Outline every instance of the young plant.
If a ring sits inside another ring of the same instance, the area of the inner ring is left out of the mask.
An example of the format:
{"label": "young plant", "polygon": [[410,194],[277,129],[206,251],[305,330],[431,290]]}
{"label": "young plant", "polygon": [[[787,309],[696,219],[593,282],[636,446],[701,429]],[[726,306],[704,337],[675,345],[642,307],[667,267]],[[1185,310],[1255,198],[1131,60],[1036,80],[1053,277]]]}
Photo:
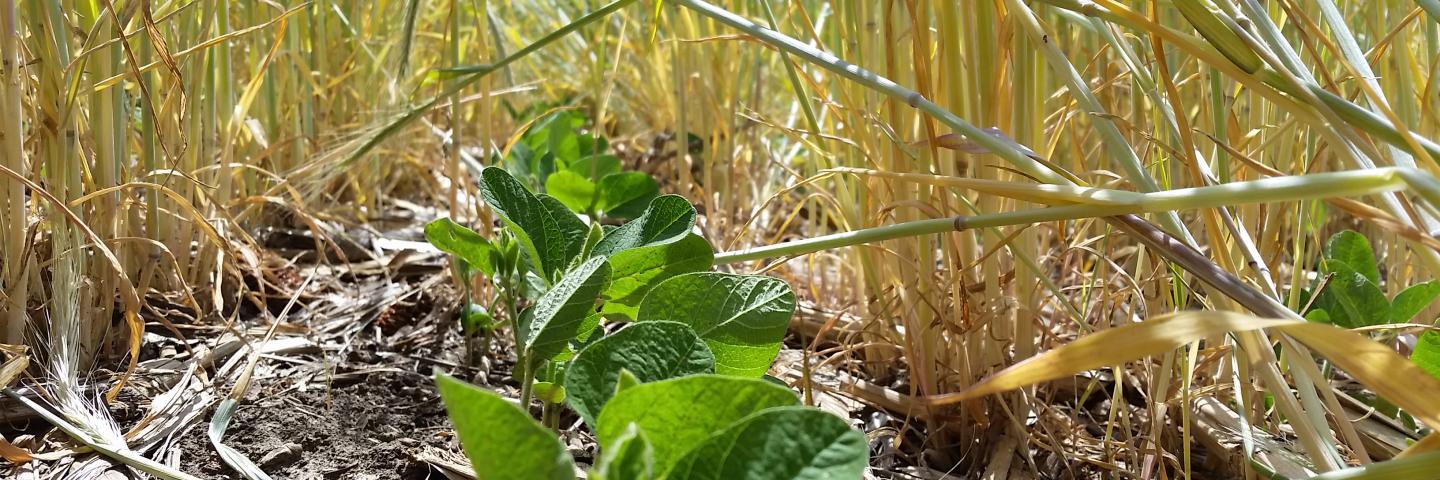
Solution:
{"label": "young plant", "polygon": [[1387,298],[1381,287],[1380,270],[1368,240],[1358,232],[1347,230],[1334,235],[1328,240],[1320,266],[1322,278],[1329,277],[1323,288],[1313,302],[1313,306],[1306,314],[1306,319],[1332,324],[1346,328],[1354,328],[1408,322],[1440,296],[1440,282],[1430,281],[1409,286],[1391,298]]}
{"label": "young plant", "polygon": [[1415,347],[1411,355],[1411,360],[1432,376],[1440,379],[1440,334],[1432,330],[1428,330],[1418,336]]}
{"label": "young plant", "polygon": [[524,180],[531,189],[544,191],[573,211],[594,218],[606,218],[619,220],[636,218],[658,194],[658,184],[653,178],[642,172],[624,171],[618,158],[606,152],[609,143],[604,137],[583,131],[585,120],[579,113],[563,109],[543,117],[514,145],[504,163],[506,170]]}
{"label": "young plant", "polygon": [[[656,197],[635,221],[606,232],[596,224],[589,225],[548,194],[535,194],[503,169],[491,167],[481,173],[481,194],[506,225],[493,243],[478,233],[443,217],[426,226],[426,238],[440,249],[453,255],[464,287],[466,304],[472,303],[470,283],[482,273],[497,291],[486,312],[500,312],[511,323],[519,362],[516,371],[528,399],[530,381],[539,368],[559,355],[572,356],[575,349],[571,342],[587,340],[601,319],[594,306],[603,293],[614,316],[632,318],[647,290],[667,278],[686,272],[709,269],[714,255],[705,241],[692,233],[696,210],[680,196]],[[489,328],[467,329],[467,333],[487,333],[495,324],[488,323]],[[522,304],[535,305],[522,311]]]}
{"label": "young plant", "polygon": [[[556,426],[559,404],[569,405],[597,435],[603,455],[590,473],[592,478],[858,478],[867,463],[868,445],[862,433],[850,428],[846,420],[815,409],[801,407],[792,390],[761,378],[777,355],[795,307],[795,294],[785,282],[769,277],[708,272],[714,256],[707,242],[692,233],[696,209],[680,196],[655,197],[635,220],[611,229],[564,227],[581,220],[567,210],[554,209],[553,196],[532,193],[506,171],[492,167],[482,172],[482,195],[503,218],[521,253],[519,265],[546,283],[544,292],[512,322],[516,330],[517,376],[522,381],[521,407],[440,373],[436,382],[479,478],[574,478],[573,464],[560,441],[526,413],[532,390],[542,399],[545,424]],[[632,323],[608,336],[598,326],[604,321]],[[450,244],[444,248],[458,256],[467,250]]]}
{"label": "young plant", "polygon": [[[427,241],[453,257],[455,270],[462,287],[462,297],[460,321],[467,351],[465,356],[468,360],[477,354],[483,355],[488,351],[489,339],[497,325],[491,313],[497,304],[503,304],[504,296],[490,300],[490,308],[474,303],[473,286],[477,277],[487,278],[497,285],[504,285],[510,282],[501,281],[500,277],[508,278],[513,271],[516,254],[507,254],[507,250],[514,252],[514,242],[506,242],[499,247],[472,230],[459,224],[448,218],[442,218],[428,223],[424,231]],[[483,346],[477,350],[473,344],[478,340]]]}
{"label": "young plant", "polygon": [[[1429,281],[1408,286],[1391,298],[1387,298],[1381,287],[1380,269],[1369,241],[1359,232],[1347,230],[1333,235],[1327,242],[1320,265],[1323,287],[1311,302],[1312,307],[1305,315],[1307,320],[1331,324],[1350,329],[1390,324],[1408,323],[1440,295],[1440,282]],[[1428,331],[1420,335],[1411,357],[1414,362],[1432,375],[1440,376],[1440,337]],[[1414,426],[1413,418],[1386,399],[1377,397],[1370,404],[1387,415],[1398,417],[1409,426]],[[1393,340],[1395,334],[1385,331],[1370,334],[1378,339]],[[1432,319],[1420,323],[1431,324]]]}

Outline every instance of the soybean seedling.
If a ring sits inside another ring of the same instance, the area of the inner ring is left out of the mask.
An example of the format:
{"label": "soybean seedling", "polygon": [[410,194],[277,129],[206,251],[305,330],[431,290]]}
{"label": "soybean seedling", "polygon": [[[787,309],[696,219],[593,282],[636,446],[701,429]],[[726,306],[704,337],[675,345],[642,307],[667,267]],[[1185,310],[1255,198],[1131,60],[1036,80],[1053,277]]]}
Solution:
{"label": "soybean seedling", "polygon": [[546,114],[534,122],[511,148],[503,163],[504,167],[534,191],[543,191],[574,212],[596,219],[624,220],[636,218],[659,193],[658,183],[644,172],[624,171],[618,158],[608,152],[608,141],[605,137],[584,129],[586,121],[582,115],[570,110],[560,110]]}
{"label": "soybean seedling", "polygon": [[[563,226],[574,214],[556,207],[551,196],[532,194],[504,170],[492,167],[482,172],[482,193],[521,245],[526,267],[553,281],[516,323],[519,368],[527,369],[521,405],[528,405],[536,369],[542,368],[544,380],[532,388],[546,405],[542,424],[500,396],[442,374],[435,379],[478,478],[574,478],[574,462],[553,432],[560,404],[568,405],[597,436],[603,453],[590,473],[591,478],[725,478],[763,468],[775,478],[859,478],[869,460],[865,435],[849,427],[847,420],[802,405],[792,390],[762,378],[777,356],[795,306],[795,295],[787,283],[772,277],[709,272],[714,254],[707,242],[692,233],[696,210],[686,199],[671,195],[656,197],[636,219],[595,237],[568,237]],[[609,336],[598,325],[601,318],[630,323]],[[760,448],[733,449],[729,446],[742,443]]]}

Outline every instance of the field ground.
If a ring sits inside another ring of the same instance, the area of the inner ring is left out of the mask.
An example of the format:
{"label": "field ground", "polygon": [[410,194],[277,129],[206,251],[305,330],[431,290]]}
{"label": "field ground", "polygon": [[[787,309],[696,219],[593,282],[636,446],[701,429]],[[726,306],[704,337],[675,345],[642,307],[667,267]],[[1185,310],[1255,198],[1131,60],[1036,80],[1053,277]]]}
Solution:
{"label": "field ground", "polygon": [[[0,477],[34,479],[412,479],[589,475],[644,479],[646,469],[723,478],[764,470],[784,478],[973,479],[1440,478],[1440,172],[1440,2],[1197,0],[614,0],[264,0],[0,0],[0,420]],[[721,386],[748,403],[692,394]]]}

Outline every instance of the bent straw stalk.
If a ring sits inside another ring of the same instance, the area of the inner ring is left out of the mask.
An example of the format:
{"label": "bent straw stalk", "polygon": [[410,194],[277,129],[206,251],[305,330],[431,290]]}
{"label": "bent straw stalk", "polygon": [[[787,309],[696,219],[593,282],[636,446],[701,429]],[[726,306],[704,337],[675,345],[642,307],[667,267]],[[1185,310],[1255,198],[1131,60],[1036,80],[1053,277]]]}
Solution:
{"label": "bent straw stalk", "polygon": [[977,143],[1000,156],[1031,176],[1047,183],[1071,183],[1068,179],[1052,170],[1036,159],[1026,155],[1014,144],[989,134],[936,104],[919,93],[903,87],[891,80],[785,35],[771,30],[726,10],[700,0],[670,0],[720,22],[746,32],[759,40],[888,96],[898,99],[955,129]]}
{"label": "bent straw stalk", "polygon": [[[1025,156],[1018,147],[987,136],[953,114],[928,101],[920,93],[907,90],[890,81],[781,34],[770,31],[736,15],[699,0],[675,0],[680,4],[747,33],[759,40],[814,63],[918,109],[956,129],[1032,177],[1048,183],[1068,183],[1069,177],[1043,159]],[[1194,38],[1157,25],[1111,1],[1099,0],[1125,20],[1145,25],[1169,41],[1186,45],[1193,54],[1208,57],[1208,62],[1225,70],[1247,85],[1262,84],[1275,90],[1259,92],[1268,99],[1291,106],[1295,112],[1306,112],[1309,121],[1320,121],[1320,117],[1284,95],[1299,97],[1328,117],[1341,117],[1375,136],[1398,135],[1413,153],[1435,144],[1389,124],[1382,125],[1367,111],[1336,114],[1324,109],[1360,108],[1342,100],[1345,105],[1323,105],[1338,97],[1313,83],[1286,76],[1253,60],[1261,52],[1251,51],[1250,38],[1244,38],[1246,45],[1224,42],[1230,48],[1245,48],[1247,52],[1227,52],[1223,58]],[[1113,214],[1144,212],[1147,201],[1115,207],[1071,206],[948,219],[934,219],[863,230],[717,256],[717,261],[723,263],[747,258],[799,252],[805,249],[827,248],[977,226],[1021,224],[1103,215],[1111,225],[1121,222]],[[1276,405],[1290,422],[1319,470],[1326,471],[1342,465],[1332,437],[1321,433],[1313,419],[1291,395],[1275,396]],[[1260,357],[1259,379],[1271,389],[1289,389],[1289,385],[1277,368],[1278,360],[1267,346],[1273,344],[1261,334],[1244,334],[1238,338],[1244,350]],[[1312,378],[1299,381],[1299,399],[1312,410],[1320,406]],[[1395,172],[1387,178],[1369,178],[1380,191],[1395,189],[1394,179],[1414,176],[1407,172]],[[1418,178],[1408,183],[1434,202],[1433,179]],[[1153,197],[1147,208],[1161,208],[1165,203],[1184,199]],[[1363,193],[1368,187],[1363,180],[1357,183],[1340,183]],[[1438,258],[1432,250],[1417,251],[1424,260]],[[1218,27],[1235,28],[1226,16]],[[1218,10],[1197,12],[1207,17],[1216,17]],[[1286,188],[1278,188],[1275,194],[1288,195]],[[1248,53],[1238,64],[1236,53]],[[1216,268],[1220,267],[1207,260],[1203,265]],[[1266,56],[1265,62],[1275,63],[1273,56]],[[1086,2],[1093,15],[1096,5]],[[1252,247],[1246,254],[1257,255]],[[1233,219],[1226,217],[1233,230]],[[1182,137],[1189,133],[1181,128]],[[1280,184],[1275,187],[1294,187]]]}
{"label": "bent straw stalk", "polygon": [[1133,192],[1098,188],[1054,185],[1032,185],[960,178],[884,172],[855,169],[835,169],[839,171],[911,180],[919,179],[936,184],[1049,203],[1071,203],[1044,208],[914,221],[717,254],[714,261],[718,264],[735,263],[766,258],[801,255],[828,249],[858,245],[893,239],[979,228],[1025,225],[1046,222],[1263,203],[1314,200],[1346,196],[1360,196],[1412,189],[1433,205],[1440,205],[1440,180],[1421,170],[1402,167],[1388,167],[1376,169],[1269,178],[1209,186],[1178,189],[1144,194]]}
{"label": "bent straw stalk", "polygon": [[1220,53],[1223,58],[1266,85],[1284,94],[1304,98],[1307,94],[1312,95],[1351,125],[1413,155],[1440,158],[1440,144],[1413,132],[1404,133],[1387,119],[1311,82],[1297,86],[1292,84],[1278,72],[1267,66],[1253,70],[1244,70],[1248,65],[1236,65],[1229,59],[1235,52],[1227,53],[1216,49],[1191,36],[1180,33],[1168,27],[1153,24],[1135,12],[1106,0],[1101,0],[1105,6],[1086,0],[1039,0],[1044,3],[1082,15],[1101,18],[1109,22],[1139,30],[1155,29],[1167,33],[1166,39],[1173,44],[1201,58],[1213,57],[1215,55],[1199,55],[1206,53]]}

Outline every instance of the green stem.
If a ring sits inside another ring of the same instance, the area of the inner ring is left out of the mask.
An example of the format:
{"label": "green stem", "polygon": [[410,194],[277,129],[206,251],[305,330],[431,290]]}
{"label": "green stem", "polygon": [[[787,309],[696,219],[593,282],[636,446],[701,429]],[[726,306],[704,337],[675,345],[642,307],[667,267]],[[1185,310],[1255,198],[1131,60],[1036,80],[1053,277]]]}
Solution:
{"label": "green stem", "polygon": [[720,253],[715,256],[715,264],[720,265],[761,259],[805,254],[837,248],[873,243],[888,240],[963,230],[963,220],[971,217],[956,217],[921,220],[828,235],[790,242]]}
{"label": "green stem", "polygon": [[[1433,204],[1440,205],[1440,181],[1417,169],[1389,167],[1376,169],[1321,173],[1309,175],[1280,177],[1134,195],[1135,201],[1124,204],[1096,205],[1076,204],[1007,212],[914,221],[717,254],[714,261],[718,265],[768,258],[807,254],[819,251],[907,237],[936,234],[973,228],[988,228],[1128,214],[1168,212],[1178,210],[1367,195],[1412,188]],[[1097,195],[1113,193],[1103,189],[1094,189]]]}
{"label": "green stem", "polygon": [[553,407],[550,403],[542,401],[542,405],[541,422],[545,427],[549,428],[553,431],[558,430],[554,424],[553,426],[553,414],[555,409]]}
{"label": "green stem", "polygon": [[532,397],[534,378],[534,366],[529,363],[523,356],[519,356],[515,367],[522,370],[520,379],[521,385],[520,396],[519,398],[522,409],[528,410]]}

